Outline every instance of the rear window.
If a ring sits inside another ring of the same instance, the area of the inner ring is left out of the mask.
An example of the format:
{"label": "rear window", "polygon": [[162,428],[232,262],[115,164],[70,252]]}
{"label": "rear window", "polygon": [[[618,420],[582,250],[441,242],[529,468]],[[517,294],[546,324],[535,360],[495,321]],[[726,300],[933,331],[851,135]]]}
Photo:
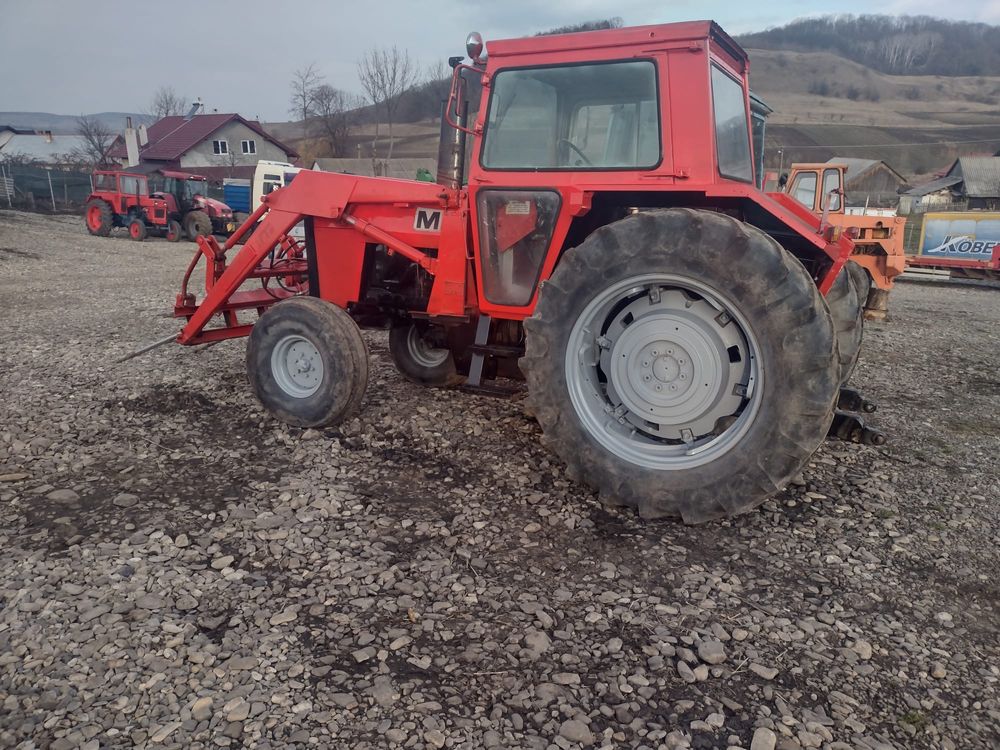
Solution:
{"label": "rear window", "polygon": [[725,72],[720,67],[712,65],[712,86],[717,155],[720,174],[725,177],[748,182],[752,182],[753,174],[746,109],[742,84]]}

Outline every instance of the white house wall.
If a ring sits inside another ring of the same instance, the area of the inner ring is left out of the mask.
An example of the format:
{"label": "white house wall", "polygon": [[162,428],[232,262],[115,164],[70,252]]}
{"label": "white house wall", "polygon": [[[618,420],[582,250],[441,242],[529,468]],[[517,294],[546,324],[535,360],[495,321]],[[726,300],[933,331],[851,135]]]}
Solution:
{"label": "white house wall", "polygon": [[[184,154],[179,161],[182,168],[245,166],[253,166],[260,160],[289,161],[288,155],[270,141],[241,123],[233,122],[222,127],[205,140]],[[214,153],[213,141],[223,139],[228,142],[229,154],[221,155]],[[256,154],[243,154],[241,146],[242,140],[254,140],[256,145]]]}

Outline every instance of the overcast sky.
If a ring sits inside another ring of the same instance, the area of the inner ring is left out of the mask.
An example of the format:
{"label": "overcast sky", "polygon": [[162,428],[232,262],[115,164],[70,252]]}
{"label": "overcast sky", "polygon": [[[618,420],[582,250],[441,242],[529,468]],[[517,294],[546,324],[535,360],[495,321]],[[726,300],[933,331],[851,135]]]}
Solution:
{"label": "overcast sky", "polygon": [[41,111],[72,115],[105,111],[141,111],[147,108],[153,90],[164,83],[190,99],[200,96],[208,108],[271,121],[288,119],[289,84],[293,71],[314,61],[331,85],[357,93],[356,60],[372,45],[405,47],[421,67],[463,52],[466,32],[478,29],[487,40],[526,35],[556,26],[617,15],[628,25],[712,18],[733,34],[764,29],[802,17],[835,11],[845,13],[880,12],[938,15],[947,7],[949,18],[1000,23],[1000,0],[891,0],[883,6],[857,0],[843,0],[835,4],[813,0],[788,0],[725,2],[710,0],[381,0],[377,2],[320,0],[168,0],[164,2],[121,2],[117,0],[0,0],[0,111]]}

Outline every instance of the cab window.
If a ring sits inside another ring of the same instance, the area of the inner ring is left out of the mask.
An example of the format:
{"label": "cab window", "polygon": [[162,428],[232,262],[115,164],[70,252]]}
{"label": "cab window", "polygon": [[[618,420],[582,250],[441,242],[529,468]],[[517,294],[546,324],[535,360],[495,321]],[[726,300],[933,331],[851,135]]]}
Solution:
{"label": "cab window", "polygon": [[748,182],[752,182],[753,176],[745,97],[742,84],[725,72],[718,66],[713,64],[711,74],[717,157],[720,176]]}
{"label": "cab window", "polygon": [[832,191],[841,189],[840,171],[835,169],[828,169],[824,171],[822,192],[823,200],[823,207],[828,207],[830,211],[839,211],[841,207],[841,196],[839,192],[831,194]]}
{"label": "cab window", "polygon": [[644,169],[656,166],[660,160],[659,108],[655,65],[647,60],[502,70],[494,76],[481,160],[484,168],[534,170]]}
{"label": "cab window", "polygon": [[112,174],[97,174],[94,181],[95,189],[101,191],[108,191],[112,192],[117,191],[116,179],[116,175]]}
{"label": "cab window", "polygon": [[811,210],[814,210],[817,184],[817,176],[815,172],[802,172],[796,176],[790,192],[793,198]]}
{"label": "cab window", "polygon": [[144,179],[139,177],[122,175],[120,178],[120,192],[132,195],[144,195],[146,184]]}

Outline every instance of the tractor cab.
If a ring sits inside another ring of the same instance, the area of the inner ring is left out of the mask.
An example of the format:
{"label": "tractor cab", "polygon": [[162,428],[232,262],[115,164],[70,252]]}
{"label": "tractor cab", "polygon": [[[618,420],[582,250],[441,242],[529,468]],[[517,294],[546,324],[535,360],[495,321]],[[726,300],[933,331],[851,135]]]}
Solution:
{"label": "tractor cab", "polygon": [[198,202],[207,195],[207,179],[199,175],[164,170],[157,173],[156,190],[163,198],[168,200],[172,199],[175,205],[175,211],[182,214],[200,207]]}
{"label": "tractor cab", "polygon": [[846,168],[844,164],[822,163],[794,163],[783,190],[812,212],[818,214],[844,214],[844,175]]}

